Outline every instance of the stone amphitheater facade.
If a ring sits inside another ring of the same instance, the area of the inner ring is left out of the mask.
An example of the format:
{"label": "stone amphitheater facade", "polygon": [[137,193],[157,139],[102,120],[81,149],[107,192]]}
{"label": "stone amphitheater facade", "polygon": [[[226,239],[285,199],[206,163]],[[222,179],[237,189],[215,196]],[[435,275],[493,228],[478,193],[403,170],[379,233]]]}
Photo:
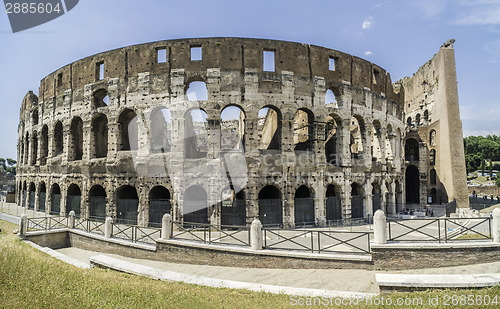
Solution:
{"label": "stone amphitheater facade", "polygon": [[[67,214],[71,209],[83,217],[112,217],[118,221],[149,225],[159,224],[163,214],[170,212],[177,221],[243,225],[259,217],[264,224],[291,226],[306,224],[322,225],[331,220],[369,217],[378,207],[391,214],[405,208],[403,147],[405,132],[403,86],[392,83],[389,73],[369,61],[335,50],[307,44],[261,39],[233,38],[203,38],[170,40],[130,46],[97,54],[69,64],[42,78],[38,97],[30,91],[22,102],[18,139],[17,204],[54,214]],[[207,92],[189,97],[195,84]],[[233,111],[229,120],[223,118],[229,107]]]}

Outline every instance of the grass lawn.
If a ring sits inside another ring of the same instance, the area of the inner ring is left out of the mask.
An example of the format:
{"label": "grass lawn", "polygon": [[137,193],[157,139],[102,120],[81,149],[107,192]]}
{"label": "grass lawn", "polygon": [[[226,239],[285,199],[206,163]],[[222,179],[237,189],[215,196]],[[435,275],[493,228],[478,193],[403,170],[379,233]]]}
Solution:
{"label": "grass lawn", "polygon": [[[13,232],[18,226],[0,220],[0,290],[0,308],[276,308],[301,307],[291,305],[290,296],[220,288],[213,288],[181,283],[163,282],[103,269],[95,269],[82,270],[55,259],[22,242]],[[410,293],[391,293],[389,300],[395,304],[386,308],[402,308],[395,305],[398,298],[411,301],[415,304],[404,308],[440,308],[428,304],[428,299],[439,297],[443,307],[450,308],[454,296],[456,301],[468,295],[473,295],[478,299],[499,297],[500,287],[486,289],[455,291],[429,291]],[[344,308],[371,308],[371,306],[353,304]],[[445,297],[449,297],[450,306],[444,306]],[[423,305],[419,303],[413,299],[422,299]],[[388,301],[388,296],[384,295],[384,301]],[[470,308],[479,308],[483,306],[470,306]]]}

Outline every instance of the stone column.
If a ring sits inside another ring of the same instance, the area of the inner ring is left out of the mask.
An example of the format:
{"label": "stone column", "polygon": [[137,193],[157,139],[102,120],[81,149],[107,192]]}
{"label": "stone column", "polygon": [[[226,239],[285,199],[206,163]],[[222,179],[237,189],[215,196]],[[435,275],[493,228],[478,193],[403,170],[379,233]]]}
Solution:
{"label": "stone column", "polygon": [[374,219],[374,243],[377,244],[386,244],[387,242],[386,218],[386,217],[383,211],[379,209],[375,212]]}
{"label": "stone column", "polygon": [[366,183],[364,187],[365,199],[364,197],[365,205],[364,209],[365,215],[365,217],[372,216],[373,214],[373,204],[372,193],[373,187],[371,181],[373,181],[369,178],[367,178]]}
{"label": "stone column", "polygon": [[338,136],[337,147],[337,161],[341,167],[346,167],[352,165],[350,145],[350,125],[351,119],[343,119],[340,130],[337,131]]}

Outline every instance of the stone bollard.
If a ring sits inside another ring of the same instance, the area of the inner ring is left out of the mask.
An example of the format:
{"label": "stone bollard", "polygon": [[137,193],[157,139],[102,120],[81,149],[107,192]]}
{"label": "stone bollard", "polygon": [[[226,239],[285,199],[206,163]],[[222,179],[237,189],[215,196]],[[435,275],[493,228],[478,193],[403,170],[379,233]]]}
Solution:
{"label": "stone bollard", "polygon": [[69,220],[68,227],[69,229],[73,229],[75,226],[75,215],[76,215],[74,211],[75,210],[71,210],[69,214]]}
{"label": "stone bollard", "polygon": [[374,223],[374,243],[377,244],[386,244],[387,242],[386,218],[386,217],[383,211],[379,209],[375,213],[373,217]]}
{"label": "stone bollard", "polygon": [[162,218],[162,222],[161,239],[168,239],[172,238],[172,216],[169,214],[165,214]]}
{"label": "stone bollard", "polygon": [[254,219],[251,225],[250,234],[250,244],[252,249],[255,250],[262,250],[263,246],[263,239],[262,224],[259,219]]}
{"label": "stone bollard", "polygon": [[20,237],[24,239],[25,237],[26,239],[27,227],[28,222],[27,220],[27,216],[26,214],[22,214],[20,218],[20,230],[19,228]]}
{"label": "stone bollard", "polygon": [[500,208],[495,208],[493,211],[492,216],[493,218],[492,223],[493,241],[496,243],[500,243]]}
{"label": "stone bollard", "polygon": [[106,217],[105,222],[105,231],[104,236],[107,238],[111,238],[113,233],[113,219],[110,217]]}

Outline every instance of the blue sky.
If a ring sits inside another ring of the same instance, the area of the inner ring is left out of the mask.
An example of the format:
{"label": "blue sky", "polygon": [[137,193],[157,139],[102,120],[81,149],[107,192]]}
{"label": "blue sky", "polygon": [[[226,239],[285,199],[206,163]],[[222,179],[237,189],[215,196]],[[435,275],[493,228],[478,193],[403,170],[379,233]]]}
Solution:
{"label": "blue sky", "polygon": [[232,36],[277,39],[313,44],[335,49],[361,57],[379,65],[391,73],[393,82],[405,76],[410,76],[437,52],[440,46],[450,38],[456,39],[455,48],[462,122],[465,135],[500,134],[500,105],[496,90],[500,85],[500,0],[376,0],[328,1],[310,0],[266,1],[206,0],[202,1],[138,0],[82,0],[75,8],[63,16],[33,29],[13,34],[4,9],[0,10],[0,127],[0,157],[16,158],[17,128],[21,101],[29,89],[38,94],[39,81],[46,75],[67,64],[95,53],[128,45],[160,40],[190,37]]}

